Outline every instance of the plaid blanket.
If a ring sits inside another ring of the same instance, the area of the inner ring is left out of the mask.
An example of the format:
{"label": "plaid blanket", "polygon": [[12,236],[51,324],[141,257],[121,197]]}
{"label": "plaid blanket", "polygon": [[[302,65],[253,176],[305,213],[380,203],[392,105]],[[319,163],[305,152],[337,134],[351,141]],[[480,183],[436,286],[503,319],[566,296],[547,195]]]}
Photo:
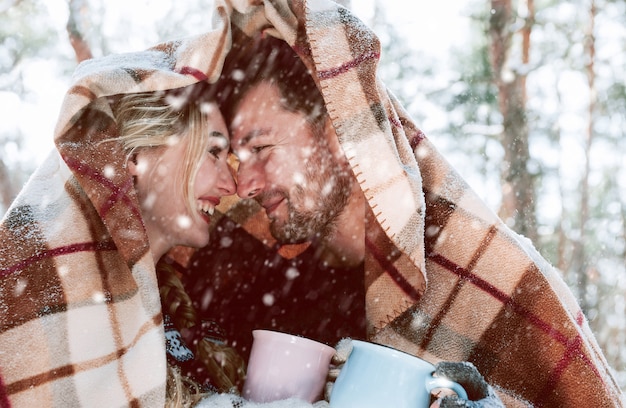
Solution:
{"label": "plaid blanket", "polygon": [[124,169],[122,152],[96,142],[117,134],[107,96],[123,93],[176,88],[218,78],[225,53],[232,47],[231,27],[253,36],[259,32],[281,38],[297,50],[318,81],[340,141],[369,204],[366,244],[367,312],[370,338],[431,360],[468,360],[474,362],[492,385],[499,389],[508,405],[567,406],[622,406],[623,398],[577,304],[559,276],[528,243],[503,225],[480,201],[420,131],[375,74],[380,50],[376,36],[348,11],[327,0],[217,1],[213,27],[207,34],[161,44],[146,51],[96,59],[79,65],[65,100],[55,132],[57,149],[32,177],[6,215],[0,228],[0,406],[163,406],[165,395],[165,346],[155,273],[130,176]]}

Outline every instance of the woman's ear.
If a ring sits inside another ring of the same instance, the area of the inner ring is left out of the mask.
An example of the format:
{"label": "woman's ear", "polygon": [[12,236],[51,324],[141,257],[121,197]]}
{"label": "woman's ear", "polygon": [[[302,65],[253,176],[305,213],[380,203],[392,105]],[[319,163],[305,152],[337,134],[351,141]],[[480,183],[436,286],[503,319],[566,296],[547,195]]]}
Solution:
{"label": "woman's ear", "polygon": [[128,159],[127,162],[127,166],[129,173],[133,176],[137,176],[138,174],[138,166],[137,153],[133,153]]}

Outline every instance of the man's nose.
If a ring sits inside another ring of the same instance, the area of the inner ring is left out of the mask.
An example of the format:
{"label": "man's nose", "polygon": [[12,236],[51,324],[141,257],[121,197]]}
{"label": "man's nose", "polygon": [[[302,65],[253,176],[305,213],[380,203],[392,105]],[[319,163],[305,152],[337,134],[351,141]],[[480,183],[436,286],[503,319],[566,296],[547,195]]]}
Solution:
{"label": "man's nose", "polygon": [[237,171],[237,195],[242,198],[252,198],[259,194],[265,188],[265,176],[259,164],[241,161]]}

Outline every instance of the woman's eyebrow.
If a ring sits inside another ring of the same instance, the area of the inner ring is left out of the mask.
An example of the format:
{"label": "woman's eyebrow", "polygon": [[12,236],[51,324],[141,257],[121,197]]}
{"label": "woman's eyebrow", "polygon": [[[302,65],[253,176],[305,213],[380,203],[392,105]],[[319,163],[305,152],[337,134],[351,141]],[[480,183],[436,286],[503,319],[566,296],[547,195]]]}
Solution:
{"label": "woman's eyebrow", "polygon": [[209,136],[214,137],[223,138],[227,138],[223,133],[215,130],[213,131],[211,131]]}
{"label": "woman's eyebrow", "polygon": [[224,133],[215,130],[210,132],[209,137],[209,138],[213,138],[218,139],[221,141],[219,142],[224,144],[224,146],[229,146],[230,142],[230,140],[228,136],[227,137]]}

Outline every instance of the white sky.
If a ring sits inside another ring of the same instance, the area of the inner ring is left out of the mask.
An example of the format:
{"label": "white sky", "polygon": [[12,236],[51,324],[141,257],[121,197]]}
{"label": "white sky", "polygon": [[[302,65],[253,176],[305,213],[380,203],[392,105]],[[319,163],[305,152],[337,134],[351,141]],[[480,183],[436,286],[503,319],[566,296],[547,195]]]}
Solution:
{"label": "white sky", "polygon": [[[0,110],[4,117],[0,124],[0,131],[18,129],[22,132],[27,153],[19,158],[35,164],[41,162],[53,146],[53,131],[64,95],[69,85],[69,78],[57,75],[58,60],[41,59],[26,67],[23,74],[26,88],[35,93],[27,100],[21,100],[14,94],[0,92]],[[447,0],[443,2],[413,2],[405,0],[385,0],[385,13],[397,23],[397,29],[406,35],[407,45],[419,52],[444,58],[450,45],[466,38],[467,20],[463,12],[469,0]],[[122,28],[126,34],[124,43],[114,43],[112,52],[124,52],[144,49],[160,41],[154,28],[155,22],[163,19],[170,12],[171,0],[107,0],[104,5],[107,19],[102,29],[104,37],[114,37]],[[68,9],[66,0],[44,0],[61,39],[66,39],[65,25],[67,21]],[[369,23],[374,11],[374,0],[352,0],[352,9],[364,22]],[[186,30],[196,34],[204,30],[199,16],[197,30],[192,23],[186,26]],[[72,51],[68,43],[60,45],[66,55],[72,56]]]}

